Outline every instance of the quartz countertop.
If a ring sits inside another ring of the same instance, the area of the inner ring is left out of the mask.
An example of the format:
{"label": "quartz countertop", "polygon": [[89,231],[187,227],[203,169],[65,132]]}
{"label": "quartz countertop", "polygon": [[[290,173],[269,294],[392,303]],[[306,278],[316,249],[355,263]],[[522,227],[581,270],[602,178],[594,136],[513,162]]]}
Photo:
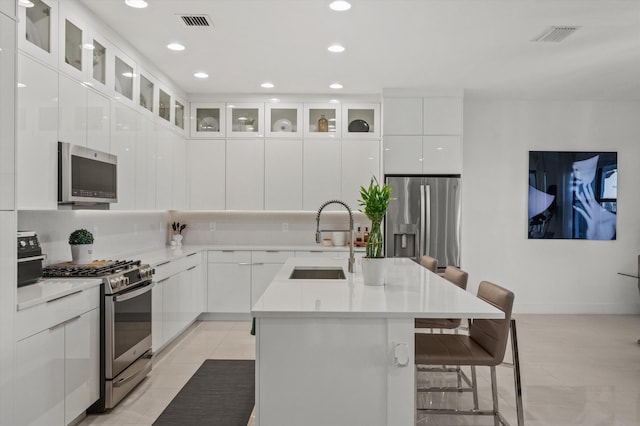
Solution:
{"label": "quartz countertop", "polygon": [[92,287],[99,286],[103,281],[99,278],[47,278],[32,284],[17,288],[17,311],[44,303],[57,298],[63,297],[69,294],[87,289]]}
{"label": "quartz countertop", "polygon": [[[252,309],[252,314],[256,317],[288,317],[347,318],[352,317],[375,318],[504,318],[504,313],[468,292],[459,288],[407,258],[394,258],[384,259],[387,269],[387,277],[386,284],[382,286],[364,286],[360,264],[356,264],[355,273],[347,273],[347,259],[313,258],[289,258]],[[343,268],[347,279],[340,280],[306,279],[288,279],[295,266],[329,267],[338,266]]]}

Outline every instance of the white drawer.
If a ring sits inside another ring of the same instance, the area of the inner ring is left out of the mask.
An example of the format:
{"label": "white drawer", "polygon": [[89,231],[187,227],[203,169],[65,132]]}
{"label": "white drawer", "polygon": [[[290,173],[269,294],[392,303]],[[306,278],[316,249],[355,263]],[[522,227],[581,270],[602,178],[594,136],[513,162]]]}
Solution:
{"label": "white drawer", "polygon": [[290,257],[294,257],[295,253],[294,251],[276,251],[269,250],[265,251],[252,251],[252,262],[255,263],[279,264],[283,263]]}
{"label": "white drawer", "polygon": [[181,268],[180,262],[177,260],[171,260],[165,261],[160,263],[154,267],[155,271],[153,279],[157,282],[176,274],[176,273],[180,272]]}
{"label": "white drawer", "polygon": [[251,251],[224,250],[219,251],[208,251],[208,263],[251,263]]}
{"label": "white drawer", "polygon": [[100,306],[100,286],[96,286],[91,288],[83,290],[28,308],[18,311],[16,317],[16,342],[47,329],[54,327],[96,308]]}
{"label": "white drawer", "polygon": [[183,269],[188,269],[201,264],[202,262],[202,257],[201,252],[199,252],[188,255],[182,259],[183,263]]}

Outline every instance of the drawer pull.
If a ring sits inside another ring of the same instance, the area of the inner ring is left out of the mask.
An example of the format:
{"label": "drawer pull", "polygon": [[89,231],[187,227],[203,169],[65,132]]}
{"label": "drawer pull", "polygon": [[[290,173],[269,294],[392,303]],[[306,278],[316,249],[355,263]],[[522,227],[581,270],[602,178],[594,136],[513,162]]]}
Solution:
{"label": "drawer pull", "polygon": [[52,299],[47,301],[46,303],[50,303],[76,294],[78,294],[82,292],[82,290],[78,290],[78,291],[73,292],[69,294]]}
{"label": "drawer pull", "polygon": [[160,263],[155,266],[158,267],[171,263],[169,262],[171,261],[166,261],[161,263]]}
{"label": "drawer pull", "polygon": [[189,268],[186,270],[189,271],[194,269],[198,266],[193,266]]}
{"label": "drawer pull", "polygon": [[192,253],[186,256],[188,257],[193,256],[199,253]]}

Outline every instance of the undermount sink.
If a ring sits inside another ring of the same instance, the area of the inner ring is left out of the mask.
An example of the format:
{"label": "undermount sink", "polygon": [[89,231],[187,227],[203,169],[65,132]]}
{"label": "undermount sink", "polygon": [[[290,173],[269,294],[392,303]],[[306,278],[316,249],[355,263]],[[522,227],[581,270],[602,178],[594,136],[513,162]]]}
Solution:
{"label": "undermount sink", "polygon": [[345,273],[342,268],[328,267],[295,267],[290,275],[289,279],[322,279],[326,280],[341,279],[346,279]]}

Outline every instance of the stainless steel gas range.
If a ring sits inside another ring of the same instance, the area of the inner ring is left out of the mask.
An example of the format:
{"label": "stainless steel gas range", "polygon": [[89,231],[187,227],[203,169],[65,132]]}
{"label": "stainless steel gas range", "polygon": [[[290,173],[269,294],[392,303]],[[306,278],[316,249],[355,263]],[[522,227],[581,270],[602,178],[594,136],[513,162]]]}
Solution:
{"label": "stainless steel gas range", "polygon": [[151,371],[152,319],[152,301],[151,290],[154,285],[152,279],[155,271],[147,264],[141,264],[140,260],[134,261],[99,261],[84,265],[65,263],[50,265],[43,269],[43,277],[83,277],[102,277],[101,320],[101,354],[100,373],[101,381],[100,398],[88,411],[93,412],[102,412],[115,406]]}

